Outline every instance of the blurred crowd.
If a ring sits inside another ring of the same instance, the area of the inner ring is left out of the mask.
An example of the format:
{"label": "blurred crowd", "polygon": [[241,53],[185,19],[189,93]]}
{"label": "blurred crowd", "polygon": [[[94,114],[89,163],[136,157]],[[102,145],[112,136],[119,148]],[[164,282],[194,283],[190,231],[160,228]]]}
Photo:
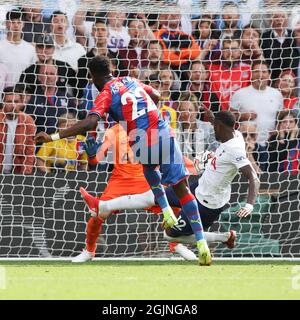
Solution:
{"label": "blurred crowd", "polygon": [[[298,123],[299,118],[300,76],[300,19],[296,9],[292,13],[281,6],[279,0],[217,1],[220,14],[187,14],[187,6],[198,0],[163,1],[169,12],[161,14],[127,13],[117,11],[101,12],[74,10],[73,15],[67,10],[44,10],[40,8],[24,6],[11,8],[5,12],[5,28],[1,34],[0,47],[0,173],[14,173],[31,174],[35,169],[45,173],[57,170],[90,170],[82,144],[86,137],[78,136],[35,147],[34,136],[37,132],[44,131],[50,134],[72,125],[77,121],[86,117],[98,92],[91,82],[87,66],[93,56],[104,55],[110,57],[114,76],[133,76],[161,91],[161,99],[158,106],[163,117],[175,131],[184,155],[192,159],[200,152],[206,150],[214,151],[218,146],[212,127],[200,109],[202,105],[214,111],[229,110],[237,117],[237,128],[244,136],[248,156],[257,172],[300,172],[300,135]],[[274,6],[271,12],[263,11],[253,14],[241,9],[246,4],[260,8]],[[103,121],[97,128],[99,135],[109,125]]]}

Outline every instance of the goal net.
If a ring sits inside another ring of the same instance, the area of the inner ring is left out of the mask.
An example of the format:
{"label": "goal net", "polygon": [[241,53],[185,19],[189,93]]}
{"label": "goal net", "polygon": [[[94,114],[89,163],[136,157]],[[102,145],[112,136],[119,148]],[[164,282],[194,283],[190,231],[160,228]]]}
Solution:
{"label": "goal net", "polygon": [[[200,107],[205,106],[213,111],[230,110],[236,115],[239,129],[245,140],[247,155],[260,179],[261,185],[251,218],[239,219],[235,213],[247,201],[248,181],[239,174],[232,183],[232,196],[229,204],[209,230],[213,232],[237,231],[237,246],[231,250],[221,243],[209,243],[215,257],[284,257],[295,258],[300,256],[300,207],[299,203],[300,135],[299,126],[300,8],[298,0],[208,0],[106,1],[46,0],[37,1],[0,1],[0,88],[1,98],[0,121],[0,258],[61,257],[75,256],[85,248],[87,222],[90,217],[79,192],[81,186],[94,195],[101,195],[109,182],[114,163],[111,153],[95,167],[88,166],[87,157],[82,147],[85,137],[78,137],[45,146],[35,146],[33,140],[36,132],[52,133],[86,117],[98,92],[90,79],[87,64],[96,54],[110,57],[114,76],[132,76],[160,91],[161,97],[158,106],[163,117],[175,131],[177,140],[184,155],[191,160],[202,150],[214,151],[219,144]],[[174,256],[163,237],[162,216],[144,210],[124,211],[114,214],[104,223],[97,242],[96,257],[127,257],[168,258]],[[97,139],[101,140],[109,123],[102,119],[97,126]],[[197,176],[190,176],[190,183],[197,182]]]}

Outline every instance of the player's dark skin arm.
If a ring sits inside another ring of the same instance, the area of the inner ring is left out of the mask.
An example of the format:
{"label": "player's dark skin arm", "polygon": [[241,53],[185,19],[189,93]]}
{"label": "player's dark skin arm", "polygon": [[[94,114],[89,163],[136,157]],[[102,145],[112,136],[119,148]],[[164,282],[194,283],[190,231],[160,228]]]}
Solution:
{"label": "player's dark skin arm", "polygon": [[[96,127],[99,120],[98,116],[94,114],[90,115],[85,119],[80,121],[79,121],[74,125],[71,127],[64,130],[61,130],[59,133],[61,139],[73,136],[80,135],[84,135],[89,131],[95,130]],[[35,141],[37,144],[52,141],[51,136],[45,133],[45,132],[41,132],[35,136]]]}
{"label": "player's dark skin arm", "polygon": [[160,98],[160,94],[157,90],[153,89],[154,90],[150,93],[149,94],[149,95],[155,104],[157,104],[159,102]]}
{"label": "player's dark skin arm", "polygon": [[80,135],[84,135],[89,131],[95,130],[96,127],[99,120],[99,116],[92,114],[93,115],[89,115],[86,119],[79,121],[73,126],[64,130],[60,131],[60,135],[61,139],[66,138],[72,136]]}
{"label": "player's dark skin arm", "polygon": [[256,174],[250,165],[248,165],[241,168],[240,171],[248,180],[249,182],[248,192],[247,203],[254,205],[256,197],[257,196],[260,184],[259,180]]}
{"label": "player's dark skin arm", "polygon": [[209,109],[203,106],[201,106],[199,110],[201,111],[199,112],[204,112],[205,116],[206,116],[208,121],[213,125],[214,125],[215,117],[212,111]]}

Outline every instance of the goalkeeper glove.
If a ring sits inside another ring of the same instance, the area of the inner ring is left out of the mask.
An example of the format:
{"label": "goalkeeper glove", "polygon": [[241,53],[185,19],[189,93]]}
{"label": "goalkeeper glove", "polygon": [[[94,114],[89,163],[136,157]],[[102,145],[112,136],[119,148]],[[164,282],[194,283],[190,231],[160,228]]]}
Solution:
{"label": "goalkeeper glove", "polygon": [[212,159],[214,155],[214,153],[210,151],[204,151],[200,153],[196,155],[196,156],[194,159],[194,165],[198,174],[200,175],[205,169],[206,165],[210,159]]}
{"label": "goalkeeper glove", "polygon": [[84,144],[83,143],[83,148],[86,152],[89,158],[90,159],[94,159],[96,156],[98,150],[101,145],[101,143],[97,143],[94,137],[90,136],[86,139],[86,140]]}

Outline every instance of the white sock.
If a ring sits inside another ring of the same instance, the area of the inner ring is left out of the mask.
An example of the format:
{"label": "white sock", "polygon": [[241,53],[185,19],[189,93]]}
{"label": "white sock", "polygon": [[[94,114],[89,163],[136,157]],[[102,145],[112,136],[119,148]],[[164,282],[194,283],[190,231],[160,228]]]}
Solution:
{"label": "white sock", "polygon": [[228,239],[228,233],[220,233],[208,232],[204,232],[205,238],[207,242],[226,242]]}
{"label": "white sock", "polygon": [[[225,242],[228,240],[229,234],[227,233],[218,233],[208,232],[204,232],[204,235],[207,242]],[[170,241],[178,242],[186,244],[196,244],[196,239],[194,234],[187,236],[182,236],[171,238],[166,237],[167,240]]]}
{"label": "white sock", "polygon": [[150,189],[149,191],[146,192],[141,194],[132,195],[128,195],[105,201],[99,201],[99,212],[102,213],[118,210],[142,209],[155,205],[155,201],[153,193]]}

